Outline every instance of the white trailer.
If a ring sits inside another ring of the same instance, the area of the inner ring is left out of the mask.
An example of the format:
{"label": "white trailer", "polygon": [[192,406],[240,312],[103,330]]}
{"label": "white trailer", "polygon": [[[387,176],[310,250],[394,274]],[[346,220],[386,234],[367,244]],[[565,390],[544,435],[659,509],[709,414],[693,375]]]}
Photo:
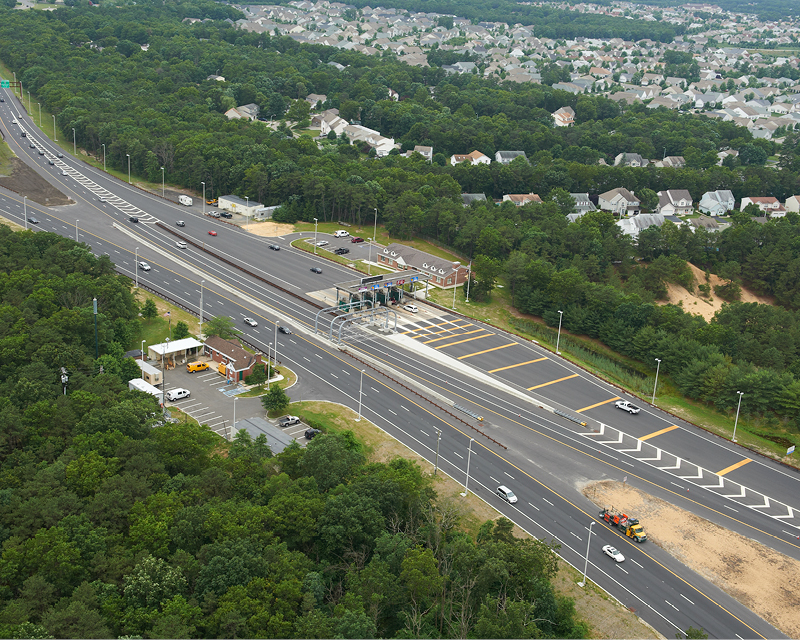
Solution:
{"label": "white trailer", "polygon": [[179,202],[184,205],[188,206],[192,206],[193,202],[192,198],[188,196],[184,195],[179,195]]}
{"label": "white trailer", "polygon": [[152,395],[157,398],[162,407],[164,403],[164,398],[162,390],[159,389],[139,378],[135,378],[128,381],[129,390],[139,390]]}

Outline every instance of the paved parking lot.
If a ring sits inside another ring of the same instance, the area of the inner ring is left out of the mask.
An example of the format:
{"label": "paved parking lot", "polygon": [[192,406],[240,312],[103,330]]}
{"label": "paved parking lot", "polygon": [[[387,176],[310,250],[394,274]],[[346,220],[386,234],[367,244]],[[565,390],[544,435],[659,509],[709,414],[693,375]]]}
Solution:
{"label": "paved parking lot", "polygon": [[184,388],[190,390],[190,397],[173,402],[165,400],[165,406],[179,408],[200,423],[206,425],[213,431],[226,438],[233,438],[234,402],[235,398],[235,420],[252,417],[264,417],[264,411],[259,398],[237,398],[236,391],[242,389],[236,385],[228,385],[226,379],[216,371],[216,363],[209,362],[211,369],[189,374],[186,370],[185,365],[181,365],[170,371],[165,372],[165,383],[163,388],[165,392],[179,388]]}

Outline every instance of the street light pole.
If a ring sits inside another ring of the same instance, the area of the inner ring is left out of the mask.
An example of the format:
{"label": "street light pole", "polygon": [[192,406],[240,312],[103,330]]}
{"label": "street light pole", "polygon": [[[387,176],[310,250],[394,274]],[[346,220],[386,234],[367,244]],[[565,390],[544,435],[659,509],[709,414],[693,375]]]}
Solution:
{"label": "street light pole", "polygon": [[456,293],[457,285],[456,286],[455,281],[457,278],[457,271],[455,271],[454,274],[453,298],[452,309],[455,310]]}
{"label": "street light pole", "polygon": [[368,238],[369,243],[369,247],[368,268],[368,275],[371,275],[371,251],[373,238]]}
{"label": "street light pole", "polygon": [[314,245],[314,253],[316,256],[316,251],[317,247],[316,242],[317,244],[317,227],[318,219],[314,217],[315,226]]}
{"label": "street light pole", "polygon": [[26,203],[27,197],[28,196],[24,195],[23,198],[24,213],[23,213],[25,229],[26,230],[28,229],[27,222],[27,207]]}
{"label": "street light pole", "polygon": [[653,394],[651,404],[654,404],[656,391],[659,372],[661,359],[655,358],[655,359],[657,363],[657,371],[655,379]]}
{"label": "street light pole", "polygon": [[95,359],[99,358],[98,340],[97,323],[97,299],[93,297],[93,308],[95,331]]}
{"label": "street light pole", "polygon": [[135,287],[138,288],[138,245],[135,249],[135,262],[134,266],[135,276]]}
{"label": "street light pole", "polygon": [[469,264],[468,275],[467,285],[466,296],[466,303],[469,303],[469,294],[471,278],[471,260]]}
{"label": "street light pole", "polygon": [[41,119],[41,104],[38,102],[37,102],[39,114],[39,124],[40,130],[42,126]]}
{"label": "street light pole", "polygon": [[76,132],[75,128],[72,128],[73,132],[73,154],[74,156],[77,155],[76,148]]}
{"label": "street light pole", "polygon": [[737,409],[736,417],[733,434],[732,442],[736,443],[736,431],[738,423],[739,411],[740,411],[741,401],[743,396],[743,392],[737,391],[737,394],[739,394],[739,399]]}
{"label": "street light pole", "polygon": [[103,151],[103,157],[104,167],[104,171],[106,171],[106,147],[105,143],[102,143]]}
{"label": "street light pole", "polygon": [[162,171],[162,198],[164,198],[165,192],[165,182],[164,173],[165,169],[162,165],[161,169]]}
{"label": "street light pole", "polygon": [[78,225],[79,219],[76,219],[75,224],[75,239],[77,243],[79,241],[78,234]]}
{"label": "street light pole", "polygon": [[438,465],[439,451],[439,447],[441,439],[442,431],[440,428],[438,431],[436,455],[434,473],[435,476],[437,473]]}
{"label": "street light pole", "polygon": [[560,355],[559,347],[560,343],[560,335],[563,316],[563,313],[560,309],[558,312],[560,316],[559,319],[559,324],[557,341],[556,352],[557,355]]}
{"label": "street light pole", "polygon": [[359,401],[359,405],[358,416],[356,421],[360,421],[361,419],[362,400],[363,384],[363,377],[364,371],[362,368],[360,378]]}
{"label": "street light pole", "polygon": [[238,398],[238,397],[234,396],[233,403],[233,421],[232,425],[233,427],[233,431],[235,431],[236,419],[236,402]]}
{"label": "street light pole", "polygon": [[373,240],[377,242],[377,236],[376,232],[377,224],[377,208],[374,208],[375,217],[374,219]]}
{"label": "street light pole", "polygon": [[465,486],[465,491],[459,495],[463,496],[461,497],[466,497],[468,494],[469,466],[470,468],[471,452],[472,444],[475,440],[471,437],[469,445],[468,458]]}
{"label": "street light pole", "polygon": [[56,119],[55,115],[52,115],[53,120],[54,138],[54,142],[57,142],[57,136],[56,123]]}
{"label": "street light pole", "polygon": [[205,189],[206,183],[204,182],[200,182],[203,186],[202,211],[203,215],[205,215],[205,210],[206,200]]}
{"label": "street light pole", "polygon": [[584,587],[586,583],[586,577],[588,566],[588,556],[590,545],[592,532],[592,528],[595,523],[596,522],[592,521],[589,528],[589,533],[587,541],[587,547],[585,561],[584,573],[583,580],[577,583],[579,587]]}
{"label": "street light pole", "polygon": [[131,178],[130,159],[130,154],[126,154],[128,163],[128,172],[129,184],[131,184]]}
{"label": "street light pole", "polygon": [[203,316],[203,292],[204,280],[201,280],[200,287],[200,296],[199,319],[202,330]]}

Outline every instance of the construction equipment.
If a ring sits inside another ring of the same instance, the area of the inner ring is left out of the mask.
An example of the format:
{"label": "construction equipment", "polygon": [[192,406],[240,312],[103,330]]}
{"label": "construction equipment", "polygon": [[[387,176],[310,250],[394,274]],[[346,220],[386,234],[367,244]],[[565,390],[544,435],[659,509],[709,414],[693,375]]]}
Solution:
{"label": "construction equipment", "polygon": [[621,529],[624,534],[637,542],[641,543],[647,540],[647,536],[642,526],[637,518],[631,518],[623,513],[616,513],[613,511],[605,508],[599,512],[599,517],[606,522]]}

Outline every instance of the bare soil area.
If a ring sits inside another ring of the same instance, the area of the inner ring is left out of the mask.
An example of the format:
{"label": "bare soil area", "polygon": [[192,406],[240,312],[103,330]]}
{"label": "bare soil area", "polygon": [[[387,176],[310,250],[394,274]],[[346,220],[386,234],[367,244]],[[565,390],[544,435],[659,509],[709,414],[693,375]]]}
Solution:
{"label": "bare soil area", "polygon": [[800,638],[800,562],[788,557],[761,544],[623,483],[611,481],[603,481],[586,486],[582,493],[600,507],[612,507],[639,518],[648,536],[648,544],[653,543],[666,550],[681,562],[713,583],[790,637]]}
{"label": "bare soil area", "polygon": [[0,176],[0,185],[28,198],[43,206],[59,206],[75,203],[73,201],[24,163],[18,158],[11,158],[12,172],[7,176]]}
{"label": "bare soil area", "polygon": [[[709,283],[711,287],[710,298],[700,296],[697,285],[706,283],[705,272],[690,263],[688,263],[695,277],[694,292],[690,292],[681,286],[673,283],[667,283],[669,297],[668,301],[661,303],[680,305],[686,312],[702,316],[709,321],[725,302],[713,293],[713,288],[717,285],[725,284],[728,282],[711,273]],[[771,304],[772,300],[768,297],[754,294],[742,288],[741,302],[756,302],[764,304]]]}
{"label": "bare soil area", "polygon": [[276,237],[295,232],[294,226],[290,224],[280,223],[269,221],[264,221],[266,222],[254,223],[242,228],[250,233],[256,235],[263,237]]}

